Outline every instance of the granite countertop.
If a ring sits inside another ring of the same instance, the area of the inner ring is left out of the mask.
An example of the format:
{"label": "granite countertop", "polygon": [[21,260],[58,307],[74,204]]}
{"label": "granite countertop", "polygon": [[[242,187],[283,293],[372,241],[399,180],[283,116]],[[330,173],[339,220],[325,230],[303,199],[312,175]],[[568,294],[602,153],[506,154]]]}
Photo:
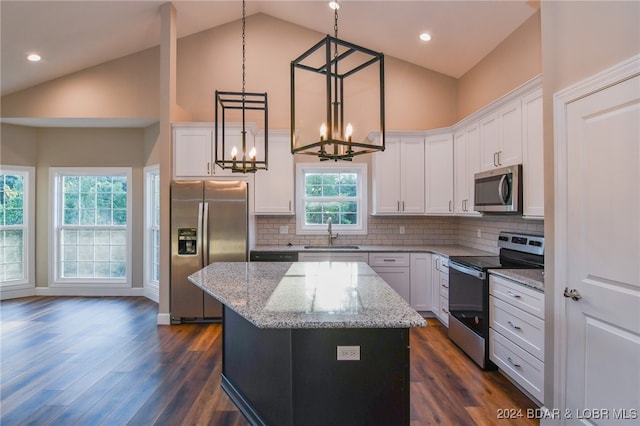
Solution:
{"label": "granite countertop", "polygon": [[518,283],[535,289],[544,292],[544,269],[490,269],[490,273],[496,275],[512,280]]}
{"label": "granite countertop", "polygon": [[250,250],[253,251],[276,252],[324,252],[328,251],[349,252],[429,252],[446,256],[496,256],[496,254],[486,251],[459,245],[424,245],[416,246],[394,245],[357,245],[358,249],[337,249],[330,246],[313,248],[311,249],[304,248],[304,245],[259,245]]}
{"label": "granite countertop", "polygon": [[364,262],[216,262],[189,276],[190,281],[259,328],[407,328],[427,325],[425,320],[412,308],[380,277]]}

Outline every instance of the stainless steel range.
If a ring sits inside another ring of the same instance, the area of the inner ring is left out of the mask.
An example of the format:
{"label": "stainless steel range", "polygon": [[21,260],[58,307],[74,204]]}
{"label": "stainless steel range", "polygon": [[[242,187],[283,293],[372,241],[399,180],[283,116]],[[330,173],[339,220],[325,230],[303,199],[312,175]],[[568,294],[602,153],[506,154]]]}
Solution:
{"label": "stainless steel range", "polygon": [[544,236],[537,234],[501,232],[498,239],[500,250],[499,256],[455,256],[449,258],[449,325],[448,336],[456,344],[483,369],[495,368],[489,359],[488,339],[489,333],[489,314],[488,310],[489,296],[489,269],[511,268],[515,269],[544,267]]}

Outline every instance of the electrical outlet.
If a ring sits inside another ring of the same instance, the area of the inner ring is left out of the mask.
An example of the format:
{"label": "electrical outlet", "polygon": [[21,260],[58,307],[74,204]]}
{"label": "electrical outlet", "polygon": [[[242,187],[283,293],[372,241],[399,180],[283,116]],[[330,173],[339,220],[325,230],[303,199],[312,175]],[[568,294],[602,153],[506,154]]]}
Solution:
{"label": "electrical outlet", "polygon": [[399,231],[400,235],[404,235],[405,233],[405,228],[404,226],[400,226],[399,229]]}
{"label": "electrical outlet", "polygon": [[337,361],[360,361],[360,346],[337,346]]}
{"label": "electrical outlet", "polygon": [[481,229],[479,228],[477,228],[477,238],[482,238]]}
{"label": "electrical outlet", "polygon": [[288,234],[288,225],[283,225],[279,227],[279,234]]}

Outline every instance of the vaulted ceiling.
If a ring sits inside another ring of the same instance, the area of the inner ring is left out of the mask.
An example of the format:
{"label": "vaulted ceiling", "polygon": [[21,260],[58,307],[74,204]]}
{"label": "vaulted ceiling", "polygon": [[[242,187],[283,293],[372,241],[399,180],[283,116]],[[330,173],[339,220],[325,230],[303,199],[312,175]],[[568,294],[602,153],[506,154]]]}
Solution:
{"label": "vaulted ceiling", "polygon": [[[166,1],[12,1],[2,0],[0,4],[1,92],[7,94],[92,66],[158,45],[160,38],[160,22],[159,7]],[[339,38],[459,79],[537,10],[538,2],[529,0],[462,1],[342,0],[339,12]],[[333,12],[328,6],[328,1],[304,0],[289,1],[247,0],[247,15],[262,13],[326,34],[333,33]],[[183,37],[242,18],[242,5],[239,0],[229,1],[176,1],[178,37]],[[35,51],[43,58],[39,63],[30,63],[25,57]],[[431,33],[432,40],[426,43],[419,40],[418,35],[423,32]]]}

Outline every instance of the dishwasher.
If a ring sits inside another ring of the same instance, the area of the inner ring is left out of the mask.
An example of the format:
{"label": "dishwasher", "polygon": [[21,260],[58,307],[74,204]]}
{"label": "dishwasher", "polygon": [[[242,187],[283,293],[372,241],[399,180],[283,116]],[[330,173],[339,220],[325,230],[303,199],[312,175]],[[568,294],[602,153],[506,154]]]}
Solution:
{"label": "dishwasher", "polygon": [[250,262],[298,262],[298,252],[284,251],[250,251]]}

